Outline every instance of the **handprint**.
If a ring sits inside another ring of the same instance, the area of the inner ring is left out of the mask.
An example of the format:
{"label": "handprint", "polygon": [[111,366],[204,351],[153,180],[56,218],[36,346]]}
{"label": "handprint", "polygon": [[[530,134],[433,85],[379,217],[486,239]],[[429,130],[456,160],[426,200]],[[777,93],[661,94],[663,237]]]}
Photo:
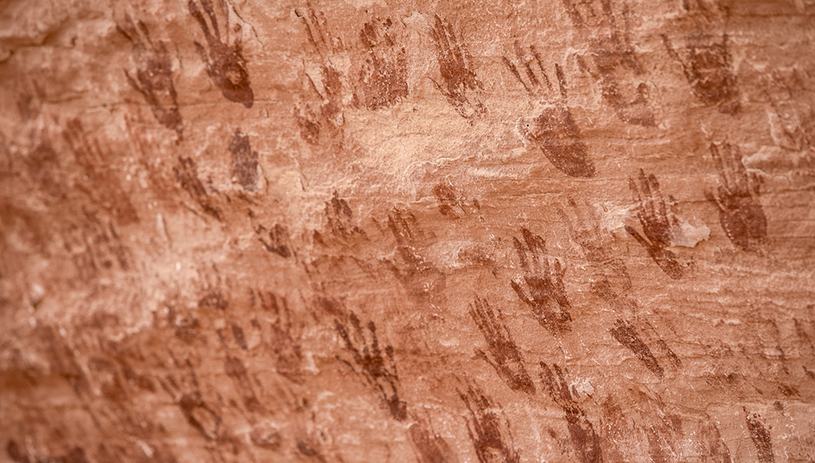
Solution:
{"label": "handprint", "polygon": [[128,195],[122,187],[121,182],[113,169],[111,159],[111,153],[104,149],[99,139],[91,136],[84,129],[79,119],[72,119],[67,122],[63,135],[77,163],[87,177],[77,183],[76,188],[87,194],[90,199],[113,215],[119,225],[126,225],[140,221],[138,215]]}
{"label": "handprint", "polygon": [[516,448],[515,450],[512,436],[507,418],[503,415],[501,406],[497,404],[474,383],[467,382],[467,391],[458,390],[458,394],[467,407],[470,415],[467,419],[467,428],[470,438],[473,443],[480,463],[517,463],[521,460]]}
{"label": "handprint", "polygon": [[204,401],[194,369],[190,360],[186,358],[182,364],[171,354],[172,362],[177,371],[177,375],[169,374],[164,378],[157,378],[164,390],[168,393],[174,402],[179,408],[189,424],[199,432],[207,441],[221,441],[227,438],[222,418],[220,414]]}
{"label": "handprint", "polygon": [[467,119],[478,117],[486,113],[486,108],[483,103],[483,85],[475,72],[473,62],[466,43],[461,38],[457,37],[453,27],[446,21],[436,14],[434,26],[431,31],[431,36],[437,48],[437,59],[443,84],[433,82],[439,90],[446,98],[449,104],[454,107],[461,116]]}
{"label": "handprint", "polygon": [[766,240],[767,232],[767,221],[761,205],[758,200],[759,188],[759,180],[754,173],[748,173],[742,162],[742,158],[738,146],[723,143],[720,147],[713,144],[709,146],[719,174],[719,186],[715,195],[708,193],[708,199],[715,202],[719,211],[719,216],[721,225],[731,242],[740,249],[746,251],[758,251]]}
{"label": "handprint", "polygon": [[361,42],[368,52],[368,56],[360,66],[354,98],[355,106],[373,110],[391,106],[401,99],[408,96],[407,69],[406,51],[404,47],[399,48],[392,28],[394,24],[388,19],[384,21],[377,20],[365,23],[360,33]]}
{"label": "handprint", "polygon": [[480,349],[476,349],[476,353],[494,368],[503,381],[513,390],[519,390],[531,395],[536,393],[535,387],[524,366],[522,357],[507,327],[503,314],[500,310],[494,311],[486,300],[476,297],[474,302],[470,306],[470,315],[478,326],[488,345],[489,356]]}
{"label": "handprint", "polygon": [[675,51],[668,37],[663,35],[663,42],[671,57],[680,63],[686,78],[691,87],[693,94],[705,104],[716,105],[721,113],[734,114],[739,108],[739,92],[735,76],[732,71],[731,57],[727,47],[728,35],[722,34],[721,43],[714,42],[712,36],[705,34],[697,34],[687,38],[686,52],[687,58],[682,58],[679,53]]}
{"label": "handprint", "polygon": [[676,200],[670,195],[667,207],[661,192],[657,178],[652,174],[646,176],[641,168],[639,176],[639,186],[629,177],[629,184],[637,202],[635,213],[642,226],[645,237],[629,225],[625,225],[625,230],[646,248],[649,255],[667,275],[674,279],[681,279],[684,275],[685,270],[672,251],[668,249],[674,240],[681,241],[682,230],[676,214]]}
{"label": "handprint", "polygon": [[373,321],[369,321],[366,327],[369,334],[367,338],[359,319],[354,313],[350,312],[344,321],[335,318],[335,328],[345,344],[345,349],[352,354],[354,363],[369,384],[376,389],[387,406],[392,417],[399,421],[404,421],[407,417],[407,405],[399,396],[400,385],[393,354],[393,347],[389,345],[384,347],[384,353],[380,348],[376,332],[376,327]]}
{"label": "handprint", "polygon": [[206,189],[198,176],[196,162],[191,158],[178,157],[178,165],[173,168],[176,178],[184,190],[188,192],[192,199],[197,202],[205,213],[211,216],[220,222],[224,220],[223,213],[220,208],[214,205]]}
{"label": "handprint", "polygon": [[512,280],[511,285],[521,300],[530,305],[536,320],[554,336],[559,337],[564,333],[571,330],[571,305],[565,293],[565,289],[562,279],[565,273],[558,259],[550,259],[545,256],[546,251],[545,242],[541,236],[532,234],[529,230],[523,228],[522,233],[524,241],[512,238],[524,272],[524,278]]}
{"label": "handprint", "polygon": [[418,226],[415,215],[408,211],[394,209],[388,216],[388,226],[396,241],[395,256],[393,260],[386,263],[403,285],[410,296],[422,302],[439,303],[444,299],[443,291],[446,284],[446,276],[435,266],[418,252],[415,246],[421,232]]}
{"label": "handprint", "polygon": [[569,176],[588,178],[592,177],[597,173],[589,157],[586,145],[582,142],[580,131],[575,122],[567,105],[567,89],[563,72],[559,64],[554,65],[558,86],[558,94],[554,95],[551,81],[546,73],[539,55],[534,46],[530,46],[530,55],[525,55],[518,41],[515,41],[515,51],[519,64],[525,71],[527,82],[512,61],[504,56],[503,61],[512,74],[524,87],[531,99],[549,103],[535,119],[519,121],[518,127],[523,138],[539,147],[550,162],[557,168]]}
{"label": "handprint", "polygon": [[[194,17],[199,24],[205,36],[209,51],[196,40],[195,44],[196,50],[206,67],[207,73],[226,99],[243,104],[247,108],[251,108],[254,100],[254,95],[251,87],[245,59],[242,52],[241,33],[241,26],[236,24],[233,31],[235,36],[230,44],[230,31],[233,27],[229,25],[229,7],[224,0],[200,0],[200,10],[196,0],[189,0],[188,6],[190,14]],[[223,19],[225,36],[222,37],[215,9],[216,3]]]}
{"label": "handprint", "polygon": [[[619,119],[630,124],[650,127],[656,125],[654,112],[647,100],[646,83],[641,83],[635,87],[623,83],[632,76],[639,76],[642,72],[637,53],[630,39],[628,19],[631,13],[625,3],[620,13],[614,13],[611,0],[562,0],[573,25],[588,38],[591,64],[587,63],[582,56],[578,56],[578,62],[599,84],[602,97],[615,111]],[[623,30],[619,28],[621,19]]]}
{"label": "handprint", "polygon": [[582,409],[574,399],[569,387],[564,378],[563,373],[558,365],[552,365],[552,369],[546,364],[541,362],[541,378],[544,388],[549,395],[564,412],[566,416],[568,430],[579,459],[580,463],[599,463],[603,462],[602,450],[599,437],[596,433],[593,426]]}
{"label": "handprint", "polygon": [[136,79],[134,79],[126,69],[125,74],[130,85],[144,97],[145,101],[149,104],[154,115],[161,124],[177,133],[179,140],[182,136],[182,118],[179,111],[176,90],[174,86],[172,66],[170,56],[163,42],[153,42],[146,27],[142,21],[138,20],[134,22],[128,14],[123,24],[117,24],[117,29],[128,38],[132,44],[136,57],[137,64]]}
{"label": "handprint", "polygon": [[293,316],[286,299],[271,293],[258,291],[258,297],[262,308],[274,317],[269,323],[271,331],[268,345],[274,358],[277,373],[297,384],[303,384],[303,372],[304,358],[301,347],[300,339],[302,326],[293,325]]}

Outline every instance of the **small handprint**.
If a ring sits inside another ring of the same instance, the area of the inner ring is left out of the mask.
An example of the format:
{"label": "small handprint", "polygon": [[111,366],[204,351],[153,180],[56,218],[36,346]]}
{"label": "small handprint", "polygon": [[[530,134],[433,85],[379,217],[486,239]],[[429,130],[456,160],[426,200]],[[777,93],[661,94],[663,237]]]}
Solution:
{"label": "small handprint", "polygon": [[674,279],[680,279],[685,275],[685,270],[669,247],[673,241],[683,241],[682,234],[682,229],[676,214],[676,201],[671,195],[667,205],[662,195],[657,178],[652,174],[646,176],[641,168],[639,176],[639,187],[633,179],[629,178],[629,186],[635,196],[637,203],[635,207],[635,214],[643,228],[644,237],[630,225],[625,225],[625,230],[646,248],[649,255],[667,275]]}
{"label": "small handprint", "polygon": [[640,338],[635,327],[631,323],[626,320],[618,319],[615,323],[615,327],[610,330],[612,337],[619,343],[627,348],[653,373],[661,379],[664,375],[664,370],[648,346]]}
{"label": "small handprint", "polygon": [[117,25],[117,29],[128,38],[132,44],[136,57],[137,70],[135,80],[126,69],[125,74],[129,84],[144,97],[145,101],[149,104],[154,115],[161,124],[177,133],[180,140],[182,136],[182,118],[180,114],[177,99],[177,95],[173,80],[173,72],[170,56],[163,41],[153,42],[146,27],[141,20],[135,21],[127,14],[124,23]]}
{"label": "small handprint", "polygon": [[267,251],[278,255],[284,258],[295,256],[288,230],[283,224],[276,224],[268,229],[262,225],[256,226],[254,230],[261,245]]}
{"label": "small handprint", "polygon": [[207,191],[203,183],[198,176],[196,162],[191,158],[186,158],[179,156],[177,165],[173,167],[176,178],[182,188],[189,193],[192,199],[198,202],[204,212],[222,223],[224,219],[223,211],[214,204]]}
{"label": "small handprint", "polygon": [[523,228],[522,233],[524,241],[513,238],[514,245],[518,254],[524,274],[523,280],[517,278],[510,283],[520,299],[531,307],[536,320],[554,336],[559,337],[564,333],[570,331],[572,318],[570,314],[571,306],[565,292],[565,287],[562,280],[565,272],[558,259],[550,259],[545,256],[546,251],[545,242],[541,236],[532,234],[529,230]]}
{"label": "small handprint", "polygon": [[352,355],[354,363],[369,384],[376,389],[387,406],[392,417],[399,421],[404,421],[407,417],[407,403],[399,398],[400,385],[393,354],[393,346],[386,345],[383,352],[380,347],[376,332],[376,327],[373,321],[369,321],[366,327],[369,334],[367,338],[359,319],[353,312],[349,312],[345,320],[335,319],[335,328],[345,344],[345,349],[349,351]]}
{"label": "small handprint", "polygon": [[570,176],[588,178],[592,177],[597,173],[588,155],[588,150],[581,138],[581,133],[575,122],[567,105],[567,89],[562,68],[556,63],[554,67],[558,85],[558,94],[554,95],[551,81],[546,73],[538,52],[534,47],[530,45],[530,55],[525,55],[518,41],[515,41],[515,54],[520,65],[525,71],[526,81],[514,63],[504,55],[503,61],[513,75],[523,86],[531,98],[536,102],[548,102],[539,115],[531,120],[520,119],[518,126],[519,130],[524,139],[540,148],[548,160],[558,169]]}
{"label": "small handprint", "polygon": [[[584,1],[562,0],[573,25],[588,38],[591,63],[587,63],[584,57],[578,55],[578,62],[599,84],[602,97],[615,111],[619,119],[630,124],[650,127],[656,125],[654,112],[648,102],[647,86],[643,82],[636,86],[624,85],[625,80],[642,73],[636,50],[631,41],[628,19],[631,13],[625,3],[619,13],[615,13],[611,0],[592,0]],[[622,22],[623,30],[619,29]]]}
{"label": "small handprint", "polygon": [[767,236],[767,221],[761,205],[758,199],[759,191],[759,179],[755,174],[746,170],[742,162],[742,158],[738,146],[724,143],[720,146],[710,144],[710,149],[719,174],[719,186],[715,194],[707,193],[708,199],[715,202],[719,211],[719,216],[721,225],[731,242],[743,251],[759,251]]}
{"label": "small handprint", "polygon": [[555,364],[550,367],[541,361],[541,378],[544,388],[549,395],[564,412],[566,417],[568,430],[579,461],[583,463],[599,463],[604,462],[599,437],[596,433],[592,424],[588,419],[584,411],[575,400],[559,366]]}
{"label": "small handprint", "polygon": [[499,376],[511,389],[522,391],[530,395],[534,395],[536,391],[534,385],[525,368],[521,354],[508,329],[502,312],[498,309],[496,313],[485,299],[476,297],[469,310],[470,315],[478,326],[488,345],[489,355],[476,348],[476,353],[494,368]]}
{"label": "small handprint", "polygon": [[[241,26],[236,23],[234,27],[229,25],[229,5],[223,0],[189,0],[188,6],[190,14],[194,17],[199,24],[205,36],[209,51],[199,42],[195,42],[196,50],[206,67],[207,73],[226,99],[243,104],[247,108],[253,107],[254,95],[250,83],[246,60],[243,55],[242,49]],[[222,37],[216,13],[216,5],[223,18],[225,36]],[[230,32],[234,33],[230,44]],[[200,2],[200,7],[196,1]]]}
{"label": "small handprint", "polygon": [[431,31],[431,37],[436,45],[439,68],[443,84],[434,82],[439,90],[462,117],[470,119],[486,114],[486,108],[482,102],[484,87],[475,72],[472,57],[469,52],[467,44],[461,38],[456,36],[453,26],[436,14],[434,26]]}

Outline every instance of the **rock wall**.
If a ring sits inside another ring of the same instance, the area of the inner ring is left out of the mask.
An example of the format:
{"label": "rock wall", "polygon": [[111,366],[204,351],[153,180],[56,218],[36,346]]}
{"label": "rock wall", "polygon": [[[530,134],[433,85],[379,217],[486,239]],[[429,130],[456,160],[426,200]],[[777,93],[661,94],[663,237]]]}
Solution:
{"label": "rock wall", "polygon": [[815,453],[815,116],[815,3],[811,0],[561,0],[516,2],[347,0],[322,2],[193,0],[0,0],[0,440],[3,462],[476,462],[811,462]]}

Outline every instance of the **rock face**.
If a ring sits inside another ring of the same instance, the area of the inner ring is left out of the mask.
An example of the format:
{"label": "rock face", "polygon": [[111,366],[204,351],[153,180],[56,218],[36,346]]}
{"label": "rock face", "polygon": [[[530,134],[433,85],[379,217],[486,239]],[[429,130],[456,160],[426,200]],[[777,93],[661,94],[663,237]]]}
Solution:
{"label": "rock face", "polygon": [[14,462],[183,462],[296,461],[343,462],[812,462],[815,451],[815,64],[812,46],[815,5],[811,0],[529,1],[326,1],[126,0],[113,2],[0,0],[0,460]]}

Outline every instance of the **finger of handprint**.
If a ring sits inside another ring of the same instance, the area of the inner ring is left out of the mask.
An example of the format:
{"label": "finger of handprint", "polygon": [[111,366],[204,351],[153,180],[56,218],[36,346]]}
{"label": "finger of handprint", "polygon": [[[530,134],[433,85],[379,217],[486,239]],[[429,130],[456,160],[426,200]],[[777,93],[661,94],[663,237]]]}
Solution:
{"label": "finger of handprint", "polygon": [[561,97],[565,101],[567,98],[567,91],[564,74],[559,64],[556,63],[555,66],[556,74],[558,81]]}
{"label": "finger of handprint", "polygon": [[530,80],[532,86],[536,87],[540,87],[540,83],[538,80],[529,64],[529,62],[524,56],[524,54],[520,46],[519,41],[516,40],[514,43],[515,52],[519,60],[523,65],[526,70],[526,74]]}
{"label": "finger of handprint", "polygon": [[647,248],[651,247],[650,243],[645,240],[640,233],[636,231],[632,226],[626,225],[625,228],[626,232],[630,234],[633,237],[643,246]]}
{"label": "finger of handprint", "polygon": [[667,220],[667,212],[665,202],[657,179],[654,174],[649,174],[648,179],[655,204],[656,219],[663,223]]}
{"label": "finger of handprint", "polygon": [[512,280],[510,283],[512,288],[514,289],[519,298],[524,302],[532,304],[532,302],[528,295],[525,292],[522,287],[522,283],[517,280]]}
{"label": "finger of handprint", "polygon": [[514,76],[523,86],[527,92],[532,93],[530,89],[523,80],[520,75],[515,65],[508,59],[504,56],[502,60],[507,67]]}
{"label": "finger of handprint", "polygon": [[542,63],[542,60],[537,50],[534,45],[530,45],[530,50],[540,70],[542,76],[548,88],[551,92],[551,84],[547,74]]}
{"label": "finger of handprint", "polygon": [[220,42],[220,33],[218,24],[213,5],[212,0],[201,0],[201,3],[204,10],[210,21],[212,28],[212,33],[216,40]]}
{"label": "finger of handprint", "polygon": [[519,257],[521,266],[524,270],[528,270],[528,265],[526,259],[526,252],[524,248],[522,243],[516,238],[518,237],[513,237],[513,244]]}

